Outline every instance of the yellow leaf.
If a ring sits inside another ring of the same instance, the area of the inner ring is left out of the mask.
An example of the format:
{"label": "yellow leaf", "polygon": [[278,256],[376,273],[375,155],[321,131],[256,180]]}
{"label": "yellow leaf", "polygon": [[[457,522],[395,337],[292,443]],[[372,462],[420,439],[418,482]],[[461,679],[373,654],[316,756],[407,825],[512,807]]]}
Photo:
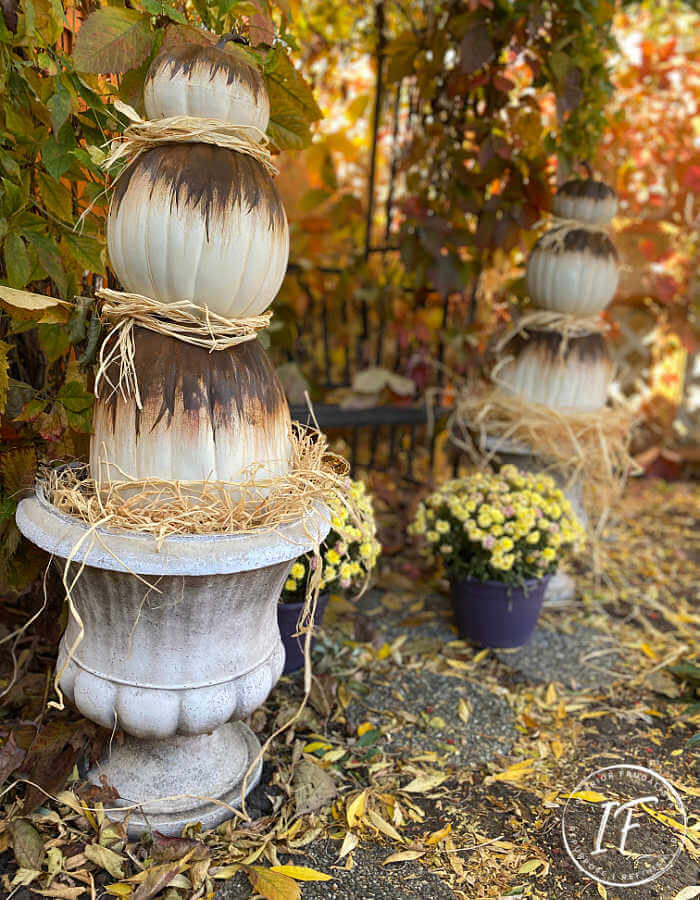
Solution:
{"label": "yellow leaf", "polygon": [[391,654],[391,649],[390,644],[384,643],[376,654],[376,659],[381,660],[385,659]]}
{"label": "yellow leaf", "polygon": [[71,308],[69,303],[52,297],[23,290],[14,289],[5,285],[0,285],[0,306],[16,318],[27,320],[39,320],[47,310],[57,307]]}
{"label": "yellow leaf", "polygon": [[462,660],[456,659],[446,659],[447,664],[453,668],[460,670],[468,670],[472,668],[473,663],[469,663]]}
{"label": "yellow leaf", "polygon": [[700,885],[693,885],[682,889],[681,891],[674,896],[673,900],[695,900],[695,898],[700,897]]}
{"label": "yellow leaf", "polygon": [[352,831],[348,831],[346,834],[340,849],[337,859],[338,862],[350,853],[358,846],[359,840],[357,836]]}
{"label": "yellow leaf", "polygon": [[566,795],[561,795],[566,799],[578,799],[585,802],[594,803],[605,802],[608,798],[604,795],[595,791],[581,791]]}
{"label": "yellow leaf", "polygon": [[484,783],[489,784],[495,781],[501,781],[508,782],[519,781],[531,772],[531,768],[534,763],[534,759],[529,758],[511,765],[508,769],[503,772],[485,777]]}
{"label": "yellow leaf", "polygon": [[406,850],[392,854],[383,861],[382,865],[386,865],[390,863],[416,860],[424,855],[426,851]]}
{"label": "yellow leaf", "polygon": [[402,791],[412,793],[424,793],[434,789],[441,785],[446,780],[447,776],[435,773],[431,775],[421,775],[411,780],[405,787],[401,788]]}
{"label": "yellow leaf", "polygon": [[542,860],[535,858],[533,858],[528,860],[520,866],[518,870],[518,874],[532,874],[543,866]]}
{"label": "yellow leaf", "polygon": [[130,884],[114,883],[104,887],[107,893],[113,896],[122,897],[128,897],[134,892]]}
{"label": "yellow leaf", "polygon": [[367,795],[367,791],[365,789],[354,798],[346,808],[346,814],[348,825],[352,829],[356,823],[360,822],[363,816],[365,810]]}
{"label": "yellow leaf", "polygon": [[242,869],[240,864],[231,864],[224,866],[210,869],[208,874],[214,879],[219,880],[227,880],[233,877],[238,872]]}
{"label": "yellow leaf", "polygon": [[399,842],[403,842],[403,839],[394,826],[387,822],[378,814],[372,810],[368,810],[368,819],[370,824],[389,837]]}
{"label": "yellow leaf", "polygon": [[341,683],[338,687],[337,692],[337,698],[342,708],[345,709],[349,705],[351,698],[350,693],[345,685]]}
{"label": "yellow leaf", "polygon": [[330,750],[332,745],[325,741],[312,741],[304,746],[303,751],[307,753],[312,753],[317,750],[322,749],[326,750]]}
{"label": "yellow leaf", "polygon": [[372,724],[366,721],[358,725],[357,729],[357,733],[360,737],[369,731],[373,728]]}
{"label": "yellow leaf", "polygon": [[246,866],[246,872],[251,882],[253,889],[267,900],[301,900],[301,891],[295,880],[283,874],[261,866]]}
{"label": "yellow leaf", "polygon": [[563,751],[563,747],[561,743],[558,739],[553,739],[551,742],[551,746],[552,752],[554,756],[557,761],[562,755]]}
{"label": "yellow leaf", "polygon": [[346,755],[347,751],[342,748],[338,748],[340,749],[331,750],[324,754],[322,758],[323,762],[335,762],[339,760]]}
{"label": "yellow leaf", "polygon": [[556,687],[553,683],[550,683],[547,688],[545,697],[545,701],[548,706],[553,706],[556,702],[558,698]]}
{"label": "yellow leaf", "polygon": [[85,857],[101,868],[106,870],[112,877],[119,878],[124,878],[125,874],[123,868],[123,864],[126,860],[119,854],[99,844],[87,844],[83,850]]}
{"label": "yellow leaf", "polygon": [[607,900],[607,893],[606,889],[602,884],[598,882],[596,886],[597,886],[597,890],[600,896],[606,900]]}
{"label": "yellow leaf", "polygon": [[656,660],[657,658],[656,654],[649,644],[645,643],[641,643],[640,648],[645,655],[652,660]]}
{"label": "yellow leaf", "polygon": [[490,649],[486,648],[478,652],[473,659],[473,663],[476,664],[480,663],[489,654],[489,650]]}
{"label": "yellow leaf", "polygon": [[465,697],[460,697],[458,705],[458,714],[461,721],[467,723],[471,715],[471,705],[469,701]]}
{"label": "yellow leaf", "polygon": [[429,845],[433,845],[438,843],[450,834],[451,830],[451,824],[447,823],[442,829],[434,831],[427,839],[426,842]]}
{"label": "yellow leaf", "polygon": [[318,871],[309,867],[293,865],[279,865],[270,867],[270,871],[285,875],[299,881],[331,881],[333,876]]}

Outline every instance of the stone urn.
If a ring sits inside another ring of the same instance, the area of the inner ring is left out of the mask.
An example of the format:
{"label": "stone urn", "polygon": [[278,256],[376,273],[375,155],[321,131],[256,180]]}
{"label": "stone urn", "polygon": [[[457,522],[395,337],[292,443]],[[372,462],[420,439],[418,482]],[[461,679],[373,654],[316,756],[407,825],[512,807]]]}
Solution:
{"label": "stone urn", "polygon": [[107,729],[125,732],[114,737],[108,756],[90,771],[87,779],[99,785],[103,775],[120,796],[105,809],[112,820],[126,820],[129,836],[136,837],[149,828],[177,836],[187,822],[199,822],[207,829],[230,817],[240,805],[244,778],[246,793],[258,783],[262,764],[259,741],[243,720],[262,704],[282,673],[285,657],[277,623],[277,602],[292,562],[326,536],[329,526],[327,510],[320,502],[304,519],[258,534],[177,535],[157,543],[151,534],[97,529],[92,534],[84,523],[57,510],[38,488],[35,496],[22,500],[17,511],[17,525],[27,538],[63,562],[73,553],[68,584],[83,567],[71,590],[74,607],[61,643],[57,665],[61,690],[82,714]]}

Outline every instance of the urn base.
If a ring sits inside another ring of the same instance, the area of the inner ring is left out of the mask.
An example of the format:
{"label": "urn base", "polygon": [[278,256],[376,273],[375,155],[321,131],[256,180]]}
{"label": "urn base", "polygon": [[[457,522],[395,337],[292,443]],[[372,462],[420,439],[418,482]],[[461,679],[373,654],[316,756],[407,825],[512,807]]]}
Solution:
{"label": "urn base", "polygon": [[[232,816],[232,809],[240,809],[244,777],[261,750],[258,739],[247,725],[239,721],[222,725],[209,734],[189,736],[179,735],[163,740],[145,740],[125,735],[120,743],[115,740],[106,758],[90,770],[87,780],[99,786],[103,779],[120,794],[118,799],[105,804],[105,813],[113,821],[126,820],[128,836],[133,839],[151,830],[170,836],[178,836],[187,823],[201,822],[203,829],[211,829]],[[246,796],[259,782],[262,766],[261,755],[245,784]]]}

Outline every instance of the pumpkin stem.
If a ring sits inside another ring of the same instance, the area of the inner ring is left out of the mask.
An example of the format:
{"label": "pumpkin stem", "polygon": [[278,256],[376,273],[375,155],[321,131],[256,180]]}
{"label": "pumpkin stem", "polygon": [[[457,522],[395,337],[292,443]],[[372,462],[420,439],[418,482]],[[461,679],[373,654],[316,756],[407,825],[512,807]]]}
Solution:
{"label": "pumpkin stem", "polygon": [[224,49],[226,44],[230,41],[245,45],[249,45],[249,40],[239,32],[235,30],[221,36],[216,45],[217,49]]}
{"label": "pumpkin stem", "polygon": [[581,160],[580,165],[585,169],[588,179],[593,179],[593,172],[591,166],[587,160]]}

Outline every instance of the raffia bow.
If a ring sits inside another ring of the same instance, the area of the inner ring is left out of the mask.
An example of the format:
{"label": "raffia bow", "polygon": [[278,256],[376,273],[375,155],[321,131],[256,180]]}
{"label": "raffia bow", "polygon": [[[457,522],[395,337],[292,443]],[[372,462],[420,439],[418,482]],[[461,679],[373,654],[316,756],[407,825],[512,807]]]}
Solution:
{"label": "raffia bow", "polygon": [[[257,316],[229,319],[188,301],[181,301],[165,304],[142,295],[105,289],[96,291],[96,296],[102,301],[101,316],[112,327],[100,350],[98,369],[95,382],[95,394],[100,397],[100,390],[106,381],[112,392],[119,391],[125,399],[131,394],[140,410],[142,403],[134,363],[135,346],[133,329],[137,326],[213,351],[226,350],[256,338],[258,332],[269,326],[272,316],[270,311]],[[108,371],[113,364],[119,367],[116,383],[109,378]]]}
{"label": "raffia bow", "polygon": [[109,152],[102,166],[108,171],[122,161],[131,163],[147,150],[157,145],[177,143],[207,143],[250,156],[255,159],[273,176],[279,171],[273,163],[266,134],[253,125],[237,125],[217,119],[186,116],[176,116],[153,120],[143,120],[133,108],[117,100],[113,105],[132,122],[121,136],[113,139],[109,144]]}

